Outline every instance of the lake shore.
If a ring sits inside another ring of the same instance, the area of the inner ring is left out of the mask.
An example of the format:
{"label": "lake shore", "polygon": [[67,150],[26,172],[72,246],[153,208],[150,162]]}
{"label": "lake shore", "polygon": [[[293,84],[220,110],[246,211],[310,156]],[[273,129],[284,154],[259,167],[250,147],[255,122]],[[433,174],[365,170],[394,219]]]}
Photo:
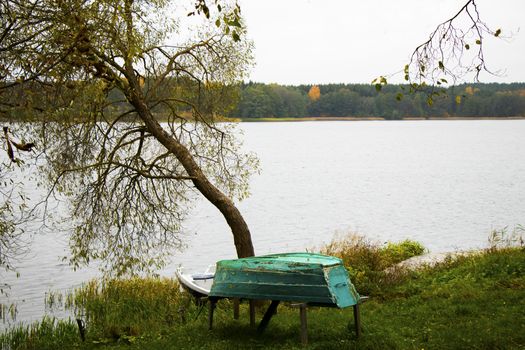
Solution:
{"label": "lake shore", "polygon": [[358,117],[308,117],[286,118],[227,118],[226,121],[241,122],[290,122],[329,121],[390,121],[388,120],[397,121],[421,121],[432,120],[437,121],[441,120],[445,121],[460,120],[472,121],[483,120],[525,120],[525,116],[501,117],[407,117],[399,119],[390,119],[378,117],[372,117],[360,116]]}
{"label": "lake shore", "polygon": [[[368,294],[371,298],[361,308],[363,335],[358,339],[352,330],[353,322],[352,308],[340,309],[308,308],[308,341],[311,348],[423,349],[459,349],[466,348],[489,349],[520,349],[525,343],[524,322],[525,278],[523,271],[525,252],[523,247],[487,250],[474,255],[457,257],[428,268],[416,270],[407,274],[394,273],[377,281],[381,284],[380,294]],[[190,301],[173,279],[135,278],[135,279],[95,282],[77,290],[74,298],[70,300],[83,310],[85,341],[82,340],[76,320],[55,320],[46,318],[30,327],[23,325],[0,334],[0,347],[8,349],[55,349],[59,348],[92,349],[164,349],[168,348],[201,349],[263,348],[268,349],[303,349],[299,337],[299,318],[296,308],[282,305],[263,336],[250,326],[247,302],[241,305],[241,318],[232,321],[232,303],[226,300],[222,301],[216,311],[216,321],[213,330],[207,330],[206,311]],[[260,308],[256,315],[259,320],[266,308]]]}

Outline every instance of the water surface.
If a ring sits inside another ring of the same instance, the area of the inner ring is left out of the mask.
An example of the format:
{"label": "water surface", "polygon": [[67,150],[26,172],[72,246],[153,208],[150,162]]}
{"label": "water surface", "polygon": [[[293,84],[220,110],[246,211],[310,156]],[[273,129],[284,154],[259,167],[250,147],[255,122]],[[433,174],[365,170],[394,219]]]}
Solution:
{"label": "water surface", "polygon": [[[402,240],[408,238],[420,241],[432,251],[437,252],[485,247],[490,230],[525,223],[525,120],[507,120],[503,121],[392,121],[269,123],[243,123],[245,148],[259,155],[262,173],[253,177],[251,184],[252,196],[238,205],[250,227],[257,254],[300,251],[318,246],[331,240],[336,232],[354,231],[381,242]],[[58,258],[65,254],[65,242],[60,235],[36,236],[33,252],[20,267],[21,278],[7,280],[12,286],[10,300],[19,301],[19,320],[37,320],[43,313],[44,292],[50,289],[65,290],[97,275],[95,268],[74,272]],[[221,215],[205,201],[199,201],[185,225],[187,248],[184,252],[174,252],[172,262],[160,274],[171,276],[177,265],[182,264],[191,270],[201,270],[218,259],[236,257],[230,231]]]}

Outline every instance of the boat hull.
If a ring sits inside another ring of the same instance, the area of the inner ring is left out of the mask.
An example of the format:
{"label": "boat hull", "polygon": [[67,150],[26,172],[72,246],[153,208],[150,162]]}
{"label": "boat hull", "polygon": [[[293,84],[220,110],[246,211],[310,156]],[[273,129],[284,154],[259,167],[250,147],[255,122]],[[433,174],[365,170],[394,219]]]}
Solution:
{"label": "boat hull", "polygon": [[351,282],[347,272],[340,259],[324,255],[308,253],[287,253],[231,260],[222,260],[217,263],[215,277],[210,293],[210,297],[218,297],[273,300],[309,303],[342,308],[358,304],[359,296]]}

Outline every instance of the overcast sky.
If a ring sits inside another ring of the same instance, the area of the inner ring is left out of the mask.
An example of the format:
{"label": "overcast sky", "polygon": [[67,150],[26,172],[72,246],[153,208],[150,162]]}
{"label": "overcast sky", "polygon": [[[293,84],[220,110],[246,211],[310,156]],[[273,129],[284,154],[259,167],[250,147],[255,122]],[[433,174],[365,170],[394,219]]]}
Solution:
{"label": "overcast sky", "polygon": [[[359,0],[239,0],[248,29],[249,37],[254,41],[256,64],[249,79],[258,82],[286,84],[335,83],[369,83],[378,75],[388,75],[402,70],[414,48],[426,40],[436,25],[451,17],[465,4],[467,0]],[[525,0],[477,0],[482,19],[493,29],[501,28],[503,34],[514,34],[510,40],[485,40],[487,66],[494,71],[502,70],[503,76],[482,75],[480,81],[485,82],[525,82],[525,4]],[[389,78],[393,82],[402,82],[402,74]]]}

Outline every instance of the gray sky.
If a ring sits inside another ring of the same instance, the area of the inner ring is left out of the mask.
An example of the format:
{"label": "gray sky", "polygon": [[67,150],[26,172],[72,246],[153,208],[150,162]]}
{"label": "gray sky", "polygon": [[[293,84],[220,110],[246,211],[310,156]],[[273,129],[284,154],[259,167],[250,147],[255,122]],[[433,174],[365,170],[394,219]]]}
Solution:
{"label": "gray sky", "polygon": [[[426,40],[436,25],[451,17],[465,4],[467,0],[370,0],[366,1],[338,0],[239,0],[247,24],[249,36],[254,42],[256,65],[253,69],[249,80],[268,83],[290,84],[329,83],[369,83],[379,75],[389,75],[402,70],[414,48]],[[513,34],[512,38],[505,40],[490,39],[485,41],[485,57],[489,69],[501,72],[502,76],[493,76],[486,73],[479,78],[483,82],[525,82],[525,27],[525,10],[525,0],[477,0],[482,19],[493,29],[501,28],[503,34]],[[390,82],[402,82],[402,73],[390,78]]]}

